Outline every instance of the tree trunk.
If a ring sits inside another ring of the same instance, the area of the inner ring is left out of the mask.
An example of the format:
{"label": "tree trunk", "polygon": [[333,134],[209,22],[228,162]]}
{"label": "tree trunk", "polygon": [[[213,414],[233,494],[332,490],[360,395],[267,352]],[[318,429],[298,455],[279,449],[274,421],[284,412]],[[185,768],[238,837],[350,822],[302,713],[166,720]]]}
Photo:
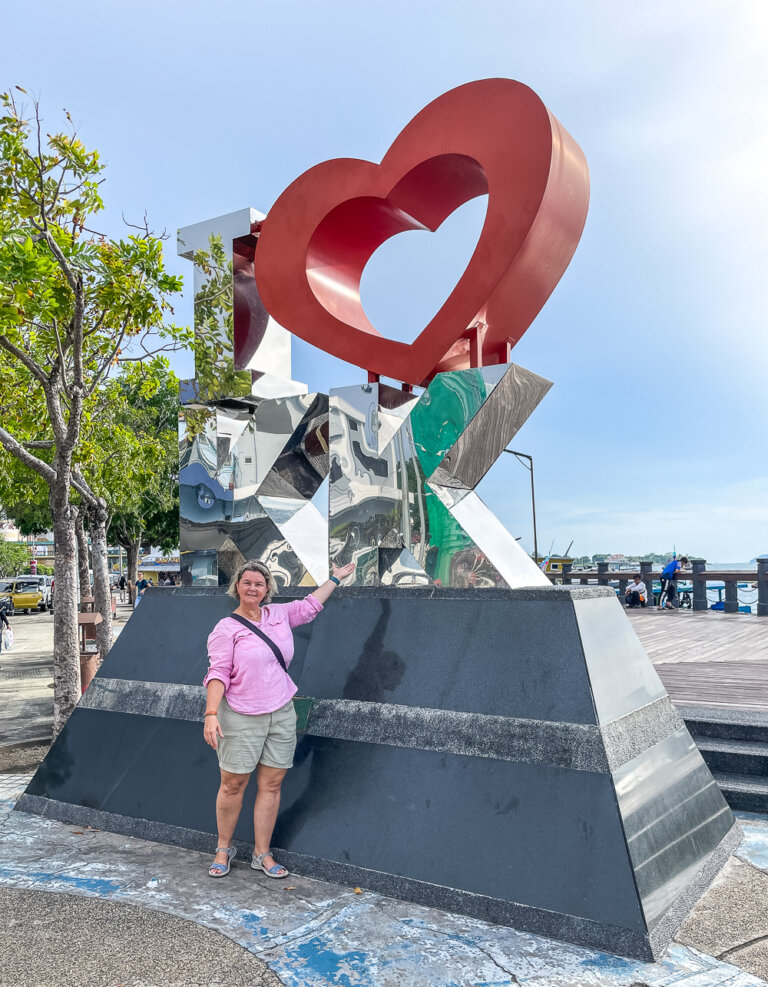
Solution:
{"label": "tree trunk", "polygon": [[135,585],[138,577],[138,562],[141,546],[141,534],[129,543],[126,548],[127,554],[127,577],[130,593],[130,599],[132,605],[135,601],[136,589]]}
{"label": "tree trunk", "polygon": [[69,502],[69,485],[66,468],[59,468],[57,480],[50,489],[50,499],[56,556],[55,573],[54,636],[54,713],[53,738],[57,737],[80,698],[79,634],[77,620],[77,578],[75,522],[72,506]]}
{"label": "tree trunk", "polygon": [[77,555],[80,599],[91,596],[88,543],[83,521],[83,509],[73,508],[75,515],[75,530],[78,550]]}
{"label": "tree trunk", "polygon": [[98,507],[89,507],[88,514],[91,537],[94,581],[94,611],[101,614],[103,620],[96,628],[98,650],[102,661],[108,654],[112,644],[112,620],[110,582],[108,564],[106,527],[108,516],[104,502],[100,500]]}

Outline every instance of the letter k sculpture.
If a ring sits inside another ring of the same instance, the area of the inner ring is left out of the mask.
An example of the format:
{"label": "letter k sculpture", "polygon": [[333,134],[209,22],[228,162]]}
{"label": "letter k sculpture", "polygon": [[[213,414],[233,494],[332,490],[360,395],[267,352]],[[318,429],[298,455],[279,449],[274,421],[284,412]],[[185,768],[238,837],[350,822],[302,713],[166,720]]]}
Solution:
{"label": "letter k sculpture", "polygon": [[331,390],[329,408],[329,543],[331,559],[341,562],[356,561],[355,585],[435,585],[472,588],[550,585],[546,576],[478,496],[474,489],[550,388],[552,383],[514,363],[437,374],[421,396],[377,382]]}

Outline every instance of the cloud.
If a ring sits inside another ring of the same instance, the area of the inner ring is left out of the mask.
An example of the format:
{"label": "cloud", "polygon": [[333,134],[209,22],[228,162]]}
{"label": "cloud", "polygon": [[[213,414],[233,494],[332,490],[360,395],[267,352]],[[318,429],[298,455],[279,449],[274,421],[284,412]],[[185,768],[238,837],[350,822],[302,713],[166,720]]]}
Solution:
{"label": "cloud", "polygon": [[609,503],[584,508],[565,501],[546,503],[539,513],[539,527],[554,534],[557,544],[573,539],[575,554],[591,554],[604,550],[635,554],[666,551],[674,545],[681,551],[695,553],[711,561],[730,562],[744,561],[768,551],[768,478],[757,477],[724,485],[715,492],[703,485],[697,494],[676,492],[674,477],[666,490],[630,492],[620,509]]}

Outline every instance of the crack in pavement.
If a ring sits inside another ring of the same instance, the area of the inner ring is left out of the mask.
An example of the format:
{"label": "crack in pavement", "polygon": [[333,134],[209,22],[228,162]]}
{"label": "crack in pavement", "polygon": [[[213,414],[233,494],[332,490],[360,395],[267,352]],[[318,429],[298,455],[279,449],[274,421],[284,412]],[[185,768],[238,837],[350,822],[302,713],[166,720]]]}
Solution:
{"label": "crack in pavement", "polygon": [[[489,949],[484,948],[475,941],[471,941],[472,948],[476,949],[483,954],[502,972],[506,974],[510,977],[513,984],[518,984],[520,983],[516,976],[513,972],[504,966],[494,958]],[[455,938],[454,933],[447,932],[428,926],[423,927],[428,929],[432,932],[450,939]]]}
{"label": "crack in pavement", "polygon": [[768,934],[763,934],[724,951],[716,956],[717,960],[722,960],[726,957],[731,956],[755,944],[768,940]]}
{"label": "crack in pavement", "polygon": [[334,918],[342,914],[348,906],[336,909],[331,905],[315,918],[291,931],[274,938],[269,945],[262,948],[250,947],[250,951],[259,956],[278,948],[301,940],[315,933],[330,922]]}

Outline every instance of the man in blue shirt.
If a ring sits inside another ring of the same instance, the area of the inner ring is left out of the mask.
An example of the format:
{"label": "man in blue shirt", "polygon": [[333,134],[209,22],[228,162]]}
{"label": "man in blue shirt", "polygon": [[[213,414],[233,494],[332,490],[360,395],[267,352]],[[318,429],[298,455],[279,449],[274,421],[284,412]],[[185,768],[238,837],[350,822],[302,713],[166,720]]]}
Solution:
{"label": "man in blue shirt", "polygon": [[688,567],[689,561],[687,557],[682,557],[680,560],[674,559],[669,562],[662,571],[661,576],[661,592],[659,609],[675,609],[675,600],[677,593],[677,574],[684,567]]}

